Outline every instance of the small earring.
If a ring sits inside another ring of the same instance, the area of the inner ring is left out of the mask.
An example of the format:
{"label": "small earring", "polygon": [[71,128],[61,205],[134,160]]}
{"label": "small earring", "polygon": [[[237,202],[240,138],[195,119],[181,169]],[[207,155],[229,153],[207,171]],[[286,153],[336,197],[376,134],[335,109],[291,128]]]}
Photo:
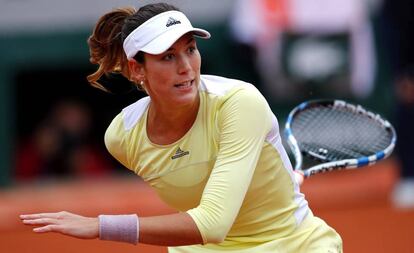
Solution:
{"label": "small earring", "polygon": [[140,86],[144,87],[142,86],[144,86],[144,81],[142,79],[140,82]]}

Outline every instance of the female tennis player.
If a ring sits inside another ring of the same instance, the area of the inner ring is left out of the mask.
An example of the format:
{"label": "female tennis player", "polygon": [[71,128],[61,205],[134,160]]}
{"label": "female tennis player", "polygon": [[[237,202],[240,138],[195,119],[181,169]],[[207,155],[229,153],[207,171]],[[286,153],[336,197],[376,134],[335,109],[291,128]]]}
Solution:
{"label": "female tennis player", "polygon": [[24,224],[35,225],[34,231],[39,233],[54,232],[85,239],[96,238],[107,240],[169,246],[169,252],[325,252],[342,252],[342,241],[337,232],[320,219],[313,215],[295,179],[291,164],[282,144],[277,120],[265,99],[253,85],[240,81],[217,76],[200,75],[201,60],[195,37],[207,39],[211,36],[206,30],[194,28],[186,16],[175,7],[167,4],[149,4],[136,11],[130,8],[118,9],[104,15],[98,22],[89,40],[91,62],[99,64],[99,69],[88,78],[94,86],[101,87],[97,79],[105,73],[120,72],[144,90],[148,96],[126,107],[114,118],[105,135],[105,143],[110,153],[125,166],[133,171],[153,187],[164,201],[178,211],[174,214],[152,217],[140,217],[136,214],[116,215],[101,215],[97,217],[85,217],[66,212],[21,215]]}

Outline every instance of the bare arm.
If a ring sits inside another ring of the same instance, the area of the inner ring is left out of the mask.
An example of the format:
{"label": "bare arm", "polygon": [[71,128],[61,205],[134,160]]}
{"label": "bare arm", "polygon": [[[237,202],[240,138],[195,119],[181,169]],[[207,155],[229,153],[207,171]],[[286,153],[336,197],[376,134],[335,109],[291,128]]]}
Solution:
{"label": "bare arm", "polygon": [[[200,233],[192,218],[186,213],[177,213],[162,216],[144,217],[139,217],[139,242],[147,244],[166,246],[179,246],[197,244],[202,244],[202,239]],[[99,220],[95,217],[86,217],[66,212],[61,212],[57,213],[45,213],[21,215],[22,222],[27,225],[33,225],[37,227],[33,229],[36,233],[55,232],[74,237],[84,239],[94,239],[99,237]]]}
{"label": "bare arm", "polygon": [[199,231],[191,216],[186,213],[178,213],[176,214],[171,214],[162,216],[148,217],[140,218],[140,222],[139,241],[143,243],[150,244],[168,246],[178,246],[198,244],[202,244],[203,240]]}

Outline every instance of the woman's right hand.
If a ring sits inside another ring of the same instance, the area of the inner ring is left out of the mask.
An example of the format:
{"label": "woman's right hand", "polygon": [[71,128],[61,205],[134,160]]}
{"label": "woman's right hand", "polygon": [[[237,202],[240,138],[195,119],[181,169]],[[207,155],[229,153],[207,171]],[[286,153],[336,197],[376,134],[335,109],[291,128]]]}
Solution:
{"label": "woman's right hand", "polygon": [[25,225],[31,225],[38,226],[32,230],[37,233],[55,232],[74,237],[84,239],[94,239],[99,237],[99,219],[96,217],[92,218],[90,217],[86,217],[63,211],[64,212],[50,213],[27,214],[19,215]]}

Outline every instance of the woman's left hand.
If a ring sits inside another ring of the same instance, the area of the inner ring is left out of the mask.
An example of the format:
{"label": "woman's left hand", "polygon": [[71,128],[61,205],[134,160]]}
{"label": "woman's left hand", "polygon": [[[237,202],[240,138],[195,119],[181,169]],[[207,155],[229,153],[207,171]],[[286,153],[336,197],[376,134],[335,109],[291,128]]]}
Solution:
{"label": "woman's left hand", "polygon": [[50,213],[43,213],[35,214],[19,215],[23,223],[27,225],[39,226],[35,228],[34,227],[33,231],[39,233],[52,232],[56,232],[78,238],[85,239],[96,239],[99,235],[99,221],[97,217],[95,218],[86,217],[63,211],[64,212]]}

